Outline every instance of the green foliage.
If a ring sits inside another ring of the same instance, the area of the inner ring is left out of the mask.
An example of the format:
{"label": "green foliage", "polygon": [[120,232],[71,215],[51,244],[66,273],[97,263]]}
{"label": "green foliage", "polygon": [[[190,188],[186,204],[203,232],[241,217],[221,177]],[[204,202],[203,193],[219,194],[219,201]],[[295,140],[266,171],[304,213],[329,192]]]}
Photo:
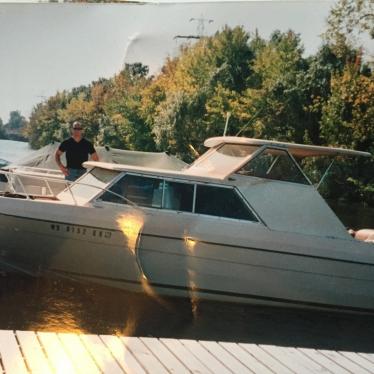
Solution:
{"label": "green foliage", "polygon": [[[331,95],[328,99],[323,109],[321,124],[321,130],[325,143],[359,150],[368,151],[374,155],[374,81],[373,76],[367,77],[358,72],[356,66],[351,64],[346,66],[342,73],[334,75],[331,82]],[[336,190],[336,185],[339,184],[347,186],[346,188],[351,190],[350,196],[356,200],[361,201],[366,201],[372,204],[374,203],[374,195],[371,193],[374,187],[374,165],[373,158],[365,159],[356,159],[343,161],[341,168],[348,173],[339,175],[331,184],[330,190]],[[352,176],[347,179],[347,174]]]}

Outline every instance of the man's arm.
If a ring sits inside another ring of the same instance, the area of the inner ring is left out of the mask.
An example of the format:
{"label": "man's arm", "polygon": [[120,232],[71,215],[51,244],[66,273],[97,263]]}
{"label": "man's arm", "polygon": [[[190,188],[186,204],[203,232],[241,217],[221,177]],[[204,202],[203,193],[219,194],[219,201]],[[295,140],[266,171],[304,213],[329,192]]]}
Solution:
{"label": "man's arm", "polygon": [[55,154],[55,159],[58,166],[62,172],[65,176],[68,176],[68,170],[62,163],[60,158],[63,153],[60,149],[57,149],[56,153]]}

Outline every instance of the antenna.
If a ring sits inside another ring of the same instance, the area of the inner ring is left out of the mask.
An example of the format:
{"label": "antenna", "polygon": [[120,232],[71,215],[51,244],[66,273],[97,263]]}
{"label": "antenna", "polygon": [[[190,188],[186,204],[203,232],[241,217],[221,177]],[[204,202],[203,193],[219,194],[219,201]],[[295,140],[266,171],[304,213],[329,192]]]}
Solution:
{"label": "antenna", "polygon": [[227,128],[228,128],[228,124],[231,114],[231,112],[227,112],[226,117],[226,121],[224,131],[223,136],[226,136]]}

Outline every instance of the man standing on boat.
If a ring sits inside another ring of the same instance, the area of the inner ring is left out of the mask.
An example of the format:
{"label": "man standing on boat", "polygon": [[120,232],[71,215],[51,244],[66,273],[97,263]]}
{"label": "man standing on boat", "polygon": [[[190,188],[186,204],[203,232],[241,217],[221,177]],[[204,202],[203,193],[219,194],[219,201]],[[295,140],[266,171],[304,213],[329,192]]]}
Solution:
{"label": "man standing on boat", "polygon": [[[90,154],[92,161],[99,161],[99,159],[95,149],[91,142],[84,138],[82,133],[83,129],[81,123],[77,121],[75,121],[72,126],[72,136],[61,143],[55,154],[55,159],[60,169],[65,176],[65,179],[69,181],[74,181],[85,173],[86,169],[82,166],[83,162],[87,161]],[[60,158],[65,151],[66,153],[67,166],[64,166],[61,161]]]}

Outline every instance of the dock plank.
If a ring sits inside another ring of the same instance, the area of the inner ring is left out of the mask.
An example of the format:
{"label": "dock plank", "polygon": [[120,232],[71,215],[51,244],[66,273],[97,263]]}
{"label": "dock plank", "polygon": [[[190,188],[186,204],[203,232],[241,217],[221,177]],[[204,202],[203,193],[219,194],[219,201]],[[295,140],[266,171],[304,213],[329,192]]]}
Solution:
{"label": "dock plank", "polygon": [[23,357],[19,348],[18,343],[13,332],[8,330],[0,330],[0,354],[5,371],[6,374],[14,374],[12,373],[27,374],[28,372]]}
{"label": "dock plank", "polygon": [[37,335],[39,338],[50,362],[56,373],[62,373],[60,374],[69,373],[79,373],[74,366],[72,361],[64,349],[61,342],[58,338],[57,334],[52,332],[37,332]]}
{"label": "dock plank", "polygon": [[167,371],[161,363],[151,352],[147,347],[139,338],[135,337],[121,337],[121,339],[124,344],[132,353],[136,358],[148,372],[151,372],[157,374],[167,374]]}
{"label": "dock plank", "polygon": [[57,333],[58,336],[70,358],[71,358],[75,366],[79,372],[86,373],[99,374],[100,372],[98,368],[87,350],[79,338],[78,334],[66,333]]}
{"label": "dock plank", "polygon": [[47,358],[37,338],[37,335],[32,331],[16,331],[16,335],[18,339],[27,363],[32,373],[41,374],[49,374],[52,370],[51,364],[49,363]]}
{"label": "dock plank", "polygon": [[221,361],[224,362],[227,367],[229,367],[232,372],[237,373],[252,373],[252,371],[250,370],[222,347],[217,342],[211,341],[199,341],[200,344],[206,349],[214,356]]}
{"label": "dock plank", "polygon": [[153,354],[156,357],[160,360],[170,373],[188,373],[190,372],[177,357],[170,352],[158,339],[154,338],[142,337],[141,340]]}
{"label": "dock plank", "polygon": [[165,338],[159,339],[179,360],[183,362],[183,363],[191,372],[196,373],[213,373],[209,369],[190,352],[179,340],[175,339]]}
{"label": "dock plank", "polygon": [[372,363],[363,357],[354,352],[340,351],[341,354],[365,369],[366,370],[370,372],[374,369]]}
{"label": "dock plank", "polygon": [[240,343],[239,345],[246,350],[255,357],[267,367],[274,372],[278,374],[288,374],[293,372],[289,368],[285,366],[273,356],[264,350],[259,346],[254,344],[244,343]]}
{"label": "dock plank", "polygon": [[226,366],[215,357],[211,353],[205,349],[203,345],[200,345],[198,341],[194,340],[182,339],[181,342],[195,357],[204,362],[204,363],[209,369],[215,373],[226,374],[231,373]]}
{"label": "dock plank", "polygon": [[335,351],[325,350],[319,350],[320,352],[347,370],[353,373],[358,374],[369,374],[370,372],[366,370],[362,367],[353,362],[349,359],[344,356],[340,353]]}
{"label": "dock plank", "polygon": [[94,359],[99,368],[106,374],[120,374],[124,373],[124,371],[117,362],[111,353],[109,349],[100,338],[98,335],[85,334],[79,336],[81,340]]}
{"label": "dock plank", "polygon": [[296,348],[291,347],[286,349],[292,350],[303,362],[305,362],[312,371],[317,374],[322,374],[331,373],[329,370],[322,365],[319,364],[303,353]]}
{"label": "dock plank", "polygon": [[146,373],[144,369],[129,350],[123,343],[120,338],[116,336],[106,335],[100,335],[100,337],[109,349],[111,353],[124,370],[127,373],[142,374]]}
{"label": "dock plank", "polygon": [[288,354],[287,350],[281,348],[284,348],[282,347],[278,347],[274,345],[260,345],[261,348],[274,357],[279,361],[285,366],[295,373],[312,373],[312,371],[297,361],[295,361],[293,356],[289,354]]}
{"label": "dock plank", "polygon": [[339,365],[334,361],[330,359],[317,350],[308,348],[298,348],[299,352],[300,351],[312,359],[316,362],[324,367],[332,373],[337,374],[349,374],[350,372]]}
{"label": "dock plank", "polygon": [[0,330],[0,374],[47,374],[51,373],[136,374],[150,373],[161,374],[173,373],[224,374],[236,373],[287,374],[291,373],[336,374],[361,374],[374,373],[374,354],[365,352],[322,350],[298,347],[283,347],[271,345],[259,345],[247,343],[205,341],[182,339],[113,336],[109,335],[89,335],[66,333]]}
{"label": "dock plank", "polygon": [[266,374],[273,372],[260,361],[259,361],[251,354],[239,345],[235,343],[227,343],[219,342],[223,347],[254,373],[264,373]]}
{"label": "dock plank", "polygon": [[295,348],[291,347],[277,347],[277,349],[290,359],[294,366],[293,367],[296,371],[300,366],[300,368],[304,368],[302,372],[315,373],[326,373],[326,371],[323,367],[316,363],[315,363],[310,359],[304,355],[300,352],[298,352]]}
{"label": "dock plank", "polygon": [[366,353],[356,353],[363,357],[367,360],[371,362],[373,365],[374,363],[374,354]]}

